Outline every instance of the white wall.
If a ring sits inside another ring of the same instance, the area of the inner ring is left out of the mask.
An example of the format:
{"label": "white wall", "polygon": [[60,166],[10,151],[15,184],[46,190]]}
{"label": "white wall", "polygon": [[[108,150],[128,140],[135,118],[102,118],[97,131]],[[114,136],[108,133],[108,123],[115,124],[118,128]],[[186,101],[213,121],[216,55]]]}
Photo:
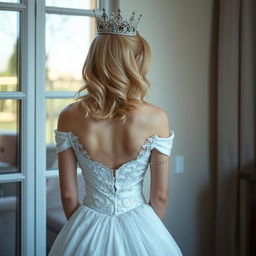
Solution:
{"label": "white wall", "polygon": [[[172,155],[170,179],[170,198],[167,212],[164,222],[183,252],[185,256],[211,255],[213,242],[213,220],[214,214],[213,201],[214,197],[210,171],[209,119],[210,103],[210,73],[211,27],[213,0],[128,0],[120,0],[120,6],[123,14],[129,16],[133,9],[143,14],[138,30],[150,44],[152,51],[152,63],[149,78],[153,84],[149,96],[149,101],[165,109],[169,113],[170,126],[175,133]],[[175,158],[178,154],[184,156],[185,162],[185,174],[175,174]]]}

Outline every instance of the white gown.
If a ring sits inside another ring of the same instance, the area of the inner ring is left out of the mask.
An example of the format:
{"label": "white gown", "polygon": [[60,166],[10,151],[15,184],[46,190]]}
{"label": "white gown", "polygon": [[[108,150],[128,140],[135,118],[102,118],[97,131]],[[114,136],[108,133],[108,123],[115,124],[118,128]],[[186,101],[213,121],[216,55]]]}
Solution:
{"label": "white gown", "polygon": [[174,132],[172,131],[169,137],[164,138],[154,135],[147,138],[136,158],[123,164],[115,171],[91,159],[83,147],[79,142],[78,138],[73,132],[62,132],[55,129],[56,151],[61,152],[72,146],[75,153],[85,181],[85,193],[82,204],[78,207],[63,227],[56,239],[48,255],[49,256],[145,256],[181,256],[182,254],[177,244],[161,220],[150,205],[146,201],[142,191],[143,187],[143,181],[149,162],[151,151],[154,148],[163,153],[170,156],[174,137]]}

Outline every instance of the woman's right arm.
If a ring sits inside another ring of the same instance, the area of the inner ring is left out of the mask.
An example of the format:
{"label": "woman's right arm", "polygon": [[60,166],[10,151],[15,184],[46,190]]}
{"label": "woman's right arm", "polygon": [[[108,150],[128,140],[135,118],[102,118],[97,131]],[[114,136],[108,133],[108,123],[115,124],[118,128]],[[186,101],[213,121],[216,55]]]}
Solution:
{"label": "woman's right arm", "polygon": [[[169,192],[169,175],[170,157],[160,152],[156,149],[153,149],[151,154],[150,161],[150,171],[151,175],[150,192],[150,197],[149,204],[154,210],[161,220],[164,218],[168,202]],[[158,121],[159,127],[159,131],[158,133],[159,137],[169,137],[169,126],[168,115],[163,111],[160,116],[161,120]]]}

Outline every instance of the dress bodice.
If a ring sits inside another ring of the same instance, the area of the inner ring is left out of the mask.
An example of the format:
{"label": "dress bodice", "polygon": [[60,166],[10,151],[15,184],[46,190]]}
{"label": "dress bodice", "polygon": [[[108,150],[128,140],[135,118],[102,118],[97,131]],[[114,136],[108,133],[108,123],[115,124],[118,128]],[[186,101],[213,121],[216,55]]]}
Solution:
{"label": "dress bodice", "polygon": [[137,156],[133,159],[123,164],[117,169],[114,170],[105,166],[98,162],[91,159],[76,135],[72,132],[63,132],[55,129],[56,152],[59,153],[71,147],[72,147],[75,153],[79,167],[81,168],[85,183],[85,194],[83,200],[83,204],[105,214],[112,215],[119,215],[143,204],[146,202],[143,192],[143,182],[146,171],[148,167],[151,151],[155,148],[160,152],[170,157],[174,138],[174,133],[171,129],[169,137],[162,138],[157,135],[153,135],[147,138],[145,142],[142,146]]}

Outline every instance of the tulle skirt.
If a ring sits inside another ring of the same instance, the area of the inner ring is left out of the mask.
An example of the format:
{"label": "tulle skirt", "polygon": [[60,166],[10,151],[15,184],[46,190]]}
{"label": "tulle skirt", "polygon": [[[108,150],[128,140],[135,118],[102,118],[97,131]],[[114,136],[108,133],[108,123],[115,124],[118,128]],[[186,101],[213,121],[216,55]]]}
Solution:
{"label": "tulle skirt", "polygon": [[82,204],[76,210],[63,227],[56,239],[48,255],[49,256],[136,256],[181,256],[182,254],[177,244],[161,220],[149,204],[145,203],[135,208],[120,215],[114,216],[107,215],[99,212]]}

